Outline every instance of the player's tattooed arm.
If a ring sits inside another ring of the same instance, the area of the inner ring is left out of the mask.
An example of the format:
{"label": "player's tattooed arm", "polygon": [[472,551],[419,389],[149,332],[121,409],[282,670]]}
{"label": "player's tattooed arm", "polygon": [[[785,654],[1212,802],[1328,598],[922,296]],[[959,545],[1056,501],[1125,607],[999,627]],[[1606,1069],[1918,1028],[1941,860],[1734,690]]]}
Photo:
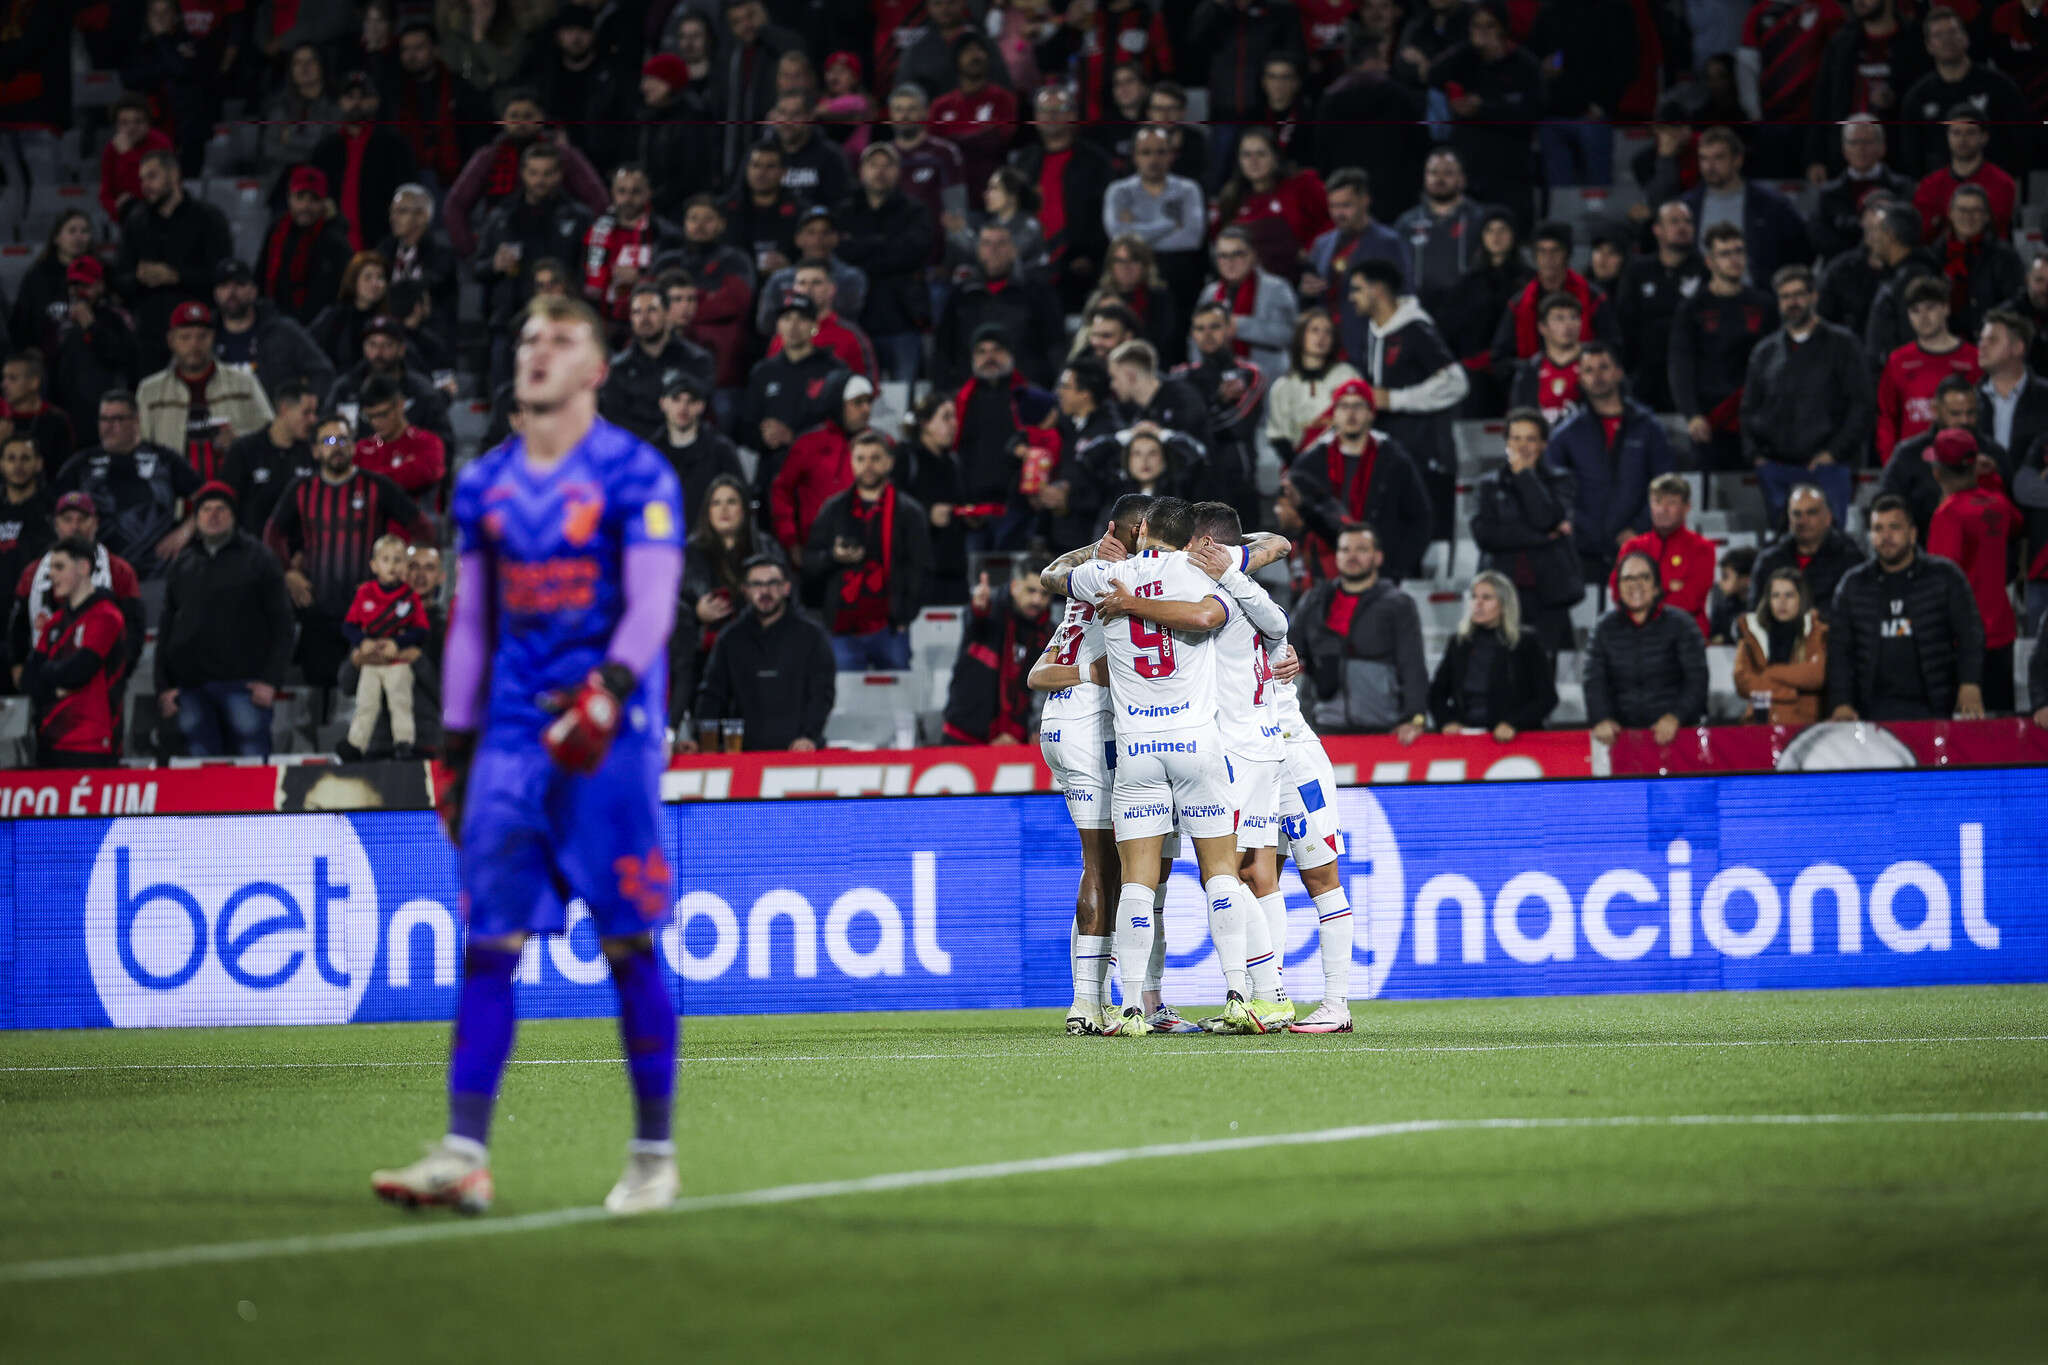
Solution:
{"label": "player's tattooed arm", "polygon": [[1218,597],[1211,595],[1194,602],[1139,598],[1122,582],[1112,579],[1106,592],[1098,599],[1097,610],[1103,621],[1132,617],[1195,635],[1217,629],[1228,619],[1228,610]]}
{"label": "player's tattooed arm", "polygon": [[1049,646],[1042,653],[1027,676],[1027,686],[1031,691],[1046,692],[1056,691],[1078,685],[1082,680],[1081,669],[1076,665],[1063,665],[1056,662],[1056,649]]}
{"label": "player's tattooed arm", "polygon": [[1128,557],[1128,552],[1116,537],[1112,525],[1098,542],[1067,552],[1041,571],[1041,584],[1047,591],[1062,597],[1070,596],[1068,589],[1069,578],[1073,570],[1091,559],[1100,559],[1111,562],[1119,561]]}
{"label": "player's tattooed arm", "polygon": [[1248,573],[1288,557],[1292,553],[1293,545],[1287,538],[1276,533],[1262,532],[1252,532],[1245,535],[1245,548],[1249,553],[1244,568]]}

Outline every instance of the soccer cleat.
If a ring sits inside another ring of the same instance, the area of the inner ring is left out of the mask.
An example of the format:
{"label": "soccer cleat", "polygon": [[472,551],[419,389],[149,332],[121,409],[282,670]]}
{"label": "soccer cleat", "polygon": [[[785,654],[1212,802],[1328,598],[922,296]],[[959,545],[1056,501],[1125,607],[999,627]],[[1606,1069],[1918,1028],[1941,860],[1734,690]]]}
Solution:
{"label": "soccer cleat", "polygon": [[1065,1031],[1068,1036],[1099,1036],[1103,1031],[1103,1023],[1100,1008],[1077,1001],[1072,1004],[1066,1017]]}
{"label": "soccer cleat", "polygon": [[1150,1032],[1151,1028],[1141,1008],[1134,1006],[1125,1008],[1119,1016],[1103,1030],[1105,1036],[1124,1037],[1142,1036]]}
{"label": "soccer cleat", "polygon": [[1284,1032],[1292,1025],[1296,1018],[1295,1008],[1290,1001],[1282,1000],[1255,1000],[1249,1003],[1248,1009],[1257,1028],[1260,1033]]}
{"label": "soccer cleat", "polygon": [[445,1138],[422,1159],[406,1167],[372,1172],[373,1191],[382,1199],[411,1208],[445,1206],[467,1215],[480,1215],[488,1210],[494,1198],[494,1185],[482,1147],[456,1138]]}
{"label": "soccer cleat", "polygon": [[1234,991],[1228,993],[1223,1013],[1202,1021],[1200,1027],[1211,1034],[1248,1034],[1260,1031],[1242,996]]}
{"label": "soccer cleat", "polygon": [[673,1204],[679,1192],[679,1180],[673,1151],[630,1151],[625,1171],[604,1200],[605,1210],[616,1215],[628,1215],[661,1210]]}
{"label": "soccer cleat", "polygon": [[1289,1026],[1291,1032],[1309,1034],[1336,1033],[1352,1033],[1354,1024],[1347,1004],[1323,1001],[1311,1013]]}
{"label": "soccer cleat", "polygon": [[1149,1017],[1148,1022],[1153,1032],[1173,1034],[1190,1034],[1203,1032],[1202,1026],[1181,1016],[1171,1005],[1163,1004]]}

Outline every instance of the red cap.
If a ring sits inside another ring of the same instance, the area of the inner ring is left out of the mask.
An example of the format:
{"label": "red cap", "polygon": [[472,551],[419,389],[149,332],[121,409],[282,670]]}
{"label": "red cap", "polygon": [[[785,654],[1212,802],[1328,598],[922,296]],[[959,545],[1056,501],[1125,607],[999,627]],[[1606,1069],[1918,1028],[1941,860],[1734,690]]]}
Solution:
{"label": "red cap", "polygon": [[678,54],[667,52],[660,52],[646,59],[642,68],[642,76],[655,78],[678,90],[685,88],[689,83],[689,72],[687,64]]}
{"label": "red cap", "polygon": [[1371,387],[1362,379],[1355,378],[1340,384],[1331,394],[1331,409],[1346,398],[1355,396],[1363,400],[1369,408],[1375,408]]}
{"label": "red cap", "polygon": [[70,263],[66,271],[67,282],[74,284],[97,284],[103,282],[106,268],[99,258],[91,255],[81,255]]}
{"label": "red cap", "polygon": [[212,499],[221,499],[227,501],[232,509],[238,502],[237,495],[231,486],[219,480],[208,480],[192,496],[191,505],[195,510],[205,502]]}
{"label": "red cap", "polygon": [[857,80],[861,77],[863,69],[860,57],[854,51],[835,51],[827,57],[822,68],[828,71],[836,65],[850,66]]}
{"label": "red cap", "polygon": [[317,167],[302,165],[295,168],[289,176],[288,187],[290,192],[307,192],[324,199],[328,193],[327,177]]}
{"label": "red cap", "polygon": [[1969,430],[1961,428],[1951,428],[1937,434],[1924,455],[1925,461],[1953,469],[1966,468],[1974,464],[1979,450],[1977,440]]}
{"label": "red cap", "polygon": [[73,491],[61,495],[54,506],[53,515],[69,511],[79,511],[97,517],[97,506],[91,495],[82,491]]}
{"label": "red cap", "polygon": [[172,313],[169,325],[171,329],[186,327],[199,327],[212,328],[214,324],[213,315],[207,305],[198,301],[188,301],[179,305]]}

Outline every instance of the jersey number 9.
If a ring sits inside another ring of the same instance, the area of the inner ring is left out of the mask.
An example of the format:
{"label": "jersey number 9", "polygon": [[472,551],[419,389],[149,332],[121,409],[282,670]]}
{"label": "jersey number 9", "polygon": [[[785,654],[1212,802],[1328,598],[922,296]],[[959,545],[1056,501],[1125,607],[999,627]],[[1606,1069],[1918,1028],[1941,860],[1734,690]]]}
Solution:
{"label": "jersey number 9", "polygon": [[1158,628],[1132,616],[1129,620],[1130,637],[1139,654],[1134,661],[1134,669],[1139,676],[1146,679],[1159,679],[1171,675],[1175,668],[1172,633]]}

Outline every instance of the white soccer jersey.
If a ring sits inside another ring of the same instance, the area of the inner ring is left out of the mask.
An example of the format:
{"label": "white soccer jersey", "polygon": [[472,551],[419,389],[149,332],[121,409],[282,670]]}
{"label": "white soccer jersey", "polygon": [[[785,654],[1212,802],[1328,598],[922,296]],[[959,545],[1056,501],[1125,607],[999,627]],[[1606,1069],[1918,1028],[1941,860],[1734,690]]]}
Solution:
{"label": "white soccer jersey", "polygon": [[[1214,636],[1219,632],[1181,633],[1131,617],[1106,623],[1102,630],[1109,674],[1115,733],[1120,738],[1214,728],[1217,710]],[[1070,575],[1070,595],[1094,604],[1108,590],[1111,579],[1122,583],[1136,596],[1163,601],[1194,602],[1214,596],[1235,616],[1236,610],[1213,580],[1189,562],[1184,552],[1148,552],[1114,564],[1091,559]]]}
{"label": "white soccer jersey", "polygon": [[1048,644],[1058,664],[1078,666],[1083,680],[1075,686],[1056,690],[1048,695],[1041,712],[1044,722],[1061,722],[1110,717],[1111,703],[1108,689],[1088,680],[1093,663],[1104,656],[1103,636],[1094,606],[1078,597],[1068,599],[1067,611]]}
{"label": "white soccer jersey", "polygon": [[1220,582],[1237,609],[1216,635],[1218,721],[1227,752],[1234,758],[1276,763],[1282,756],[1279,721],[1271,709],[1268,693],[1272,685],[1265,644],[1267,638],[1285,639],[1288,618],[1261,587],[1242,573],[1232,570]]}
{"label": "white soccer jersey", "polygon": [[1299,703],[1297,685],[1292,679],[1285,681],[1274,680],[1267,688],[1267,700],[1273,715],[1279,726],[1282,739],[1289,744],[1319,741],[1306,722]]}

